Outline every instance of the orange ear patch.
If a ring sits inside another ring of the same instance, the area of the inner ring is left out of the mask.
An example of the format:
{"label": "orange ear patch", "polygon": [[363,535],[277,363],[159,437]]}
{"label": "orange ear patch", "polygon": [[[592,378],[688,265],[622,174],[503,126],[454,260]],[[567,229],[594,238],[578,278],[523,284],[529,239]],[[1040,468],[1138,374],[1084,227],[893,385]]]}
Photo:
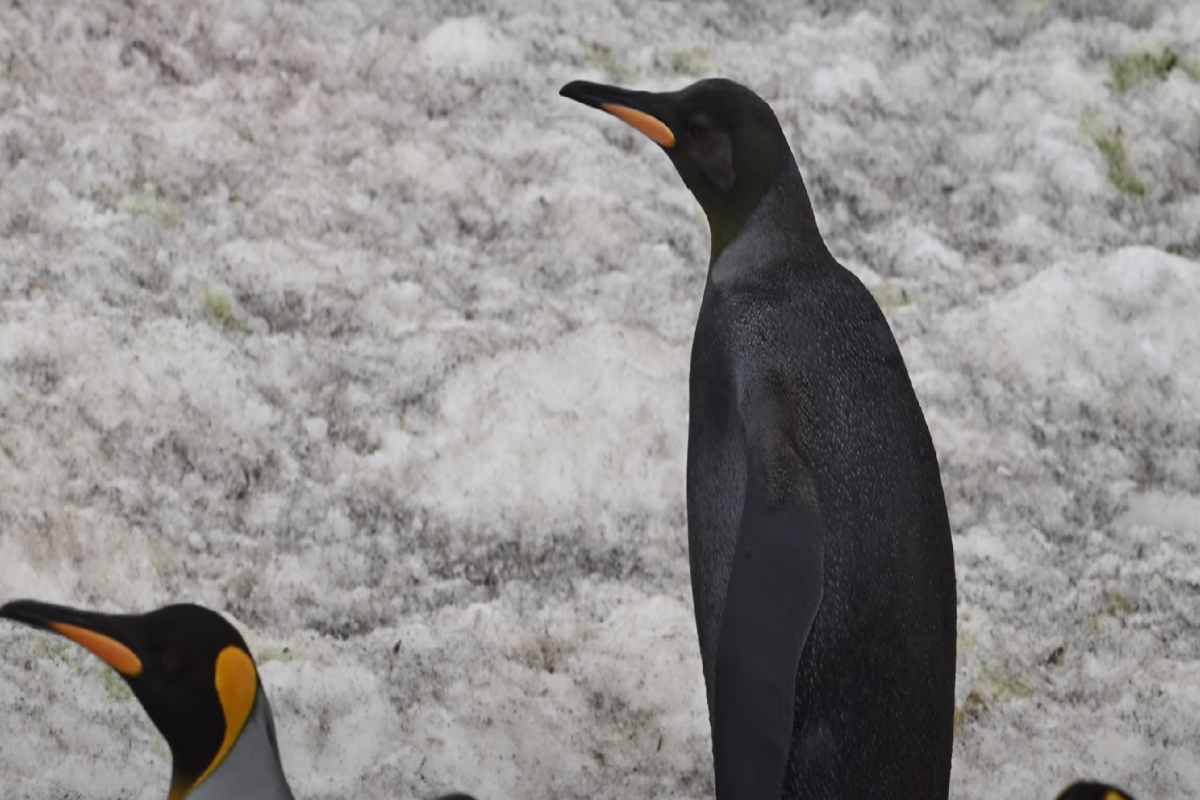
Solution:
{"label": "orange ear patch", "polygon": [[669,127],[659,119],[642,111],[618,104],[606,103],[601,106],[603,110],[617,117],[639,131],[664,148],[672,148],[676,142],[676,137]]}
{"label": "orange ear patch", "polygon": [[125,677],[132,678],[138,677],[143,672],[143,666],[139,658],[131,649],[112,638],[88,629],[65,623],[54,622],[49,624],[50,629],[86,648]]}
{"label": "orange ear patch", "polygon": [[193,789],[201,784],[220,766],[236,744],[254,708],[258,682],[255,666],[249,654],[235,646],[227,646],[218,655],[215,666],[215,688],[225,719],[225,734],[222,744],[210,764],[192,785]]}

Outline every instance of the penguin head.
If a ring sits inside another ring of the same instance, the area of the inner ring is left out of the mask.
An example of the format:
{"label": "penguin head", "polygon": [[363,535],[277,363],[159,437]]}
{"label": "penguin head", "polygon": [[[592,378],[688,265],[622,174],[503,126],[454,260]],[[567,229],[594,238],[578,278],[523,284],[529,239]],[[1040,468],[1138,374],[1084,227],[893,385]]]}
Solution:
{"label": "penguin head", "polygon": [[774,184],[783,169],[795,169],[788,143],[774,112],[764,100],[747,87],[726,79],[705,79],[676,92],[659,93],[639,91],[576,80],[561,88],[560,95],[605,111],[634,127],[665,150],[679,174],[704,209],[712,230],[715,255],[727,243],[732,240],[761,199]]}
{"label": "penguin head", "polygon": [[1125,792],[1111,785],[1096,782],[1084,781],[1075,783],[1068,787],[1058,796],[1057,800],[1132,800],[1131,796]]}
{"label": "penguin head", "polygon": [[174,605],[140,615],[109,615],[28,600],[17,600],[0,607],[0,616],[61,635],[86,648],[105,662],[125,680],[170,747],[173,759],[171,799],[183,798],[213,773],[233,748],[252,713],[261,691],[256,665],[242,636],[221,615],[200,606],[188,604]]}

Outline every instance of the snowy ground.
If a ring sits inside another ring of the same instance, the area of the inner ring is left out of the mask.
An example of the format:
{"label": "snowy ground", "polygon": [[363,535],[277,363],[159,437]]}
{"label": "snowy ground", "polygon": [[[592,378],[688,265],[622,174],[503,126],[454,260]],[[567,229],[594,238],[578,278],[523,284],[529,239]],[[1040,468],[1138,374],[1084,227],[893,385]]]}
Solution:
{"label": "snowy ground", "polygon": [[[555,96],[572,77],[668,89],[714,73],[748,82],[776,107],[795,148],[831,249],[877,293],[902,346],[939,450],[957,549],[960,623],[954,797],[1048,798],[1071,777],[1090,773],[1129,785],[1142,799],[1200,796],[1200,39],[1200,3],[941,0],[929,12],[894,10],[895,3],[567,3],[515,0],[494,11],[477,2],[19,2],[0,6],[0,599],[25,596],[124,611],[190,598],[229,612],[247,633],[275,707],[287,771],[302,798],[411,798],[460,787],[484,798],[710,797],[709,740],[690,602],[683,507],[687,352],[703,280],[708,238],[698,209],[659,150],[620,124]],[[167,751],[126,689],[97,661],[64,641],[0,624],[0,780],[5,798],[161,798],[168,779]]]}

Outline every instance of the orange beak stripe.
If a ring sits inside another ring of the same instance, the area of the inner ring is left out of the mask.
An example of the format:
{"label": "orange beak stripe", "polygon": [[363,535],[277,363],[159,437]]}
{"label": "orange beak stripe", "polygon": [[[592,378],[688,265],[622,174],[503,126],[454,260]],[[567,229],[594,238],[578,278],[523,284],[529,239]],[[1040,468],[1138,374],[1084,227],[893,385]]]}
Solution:
{"label": "orange beak stripe", "polygon": [[664,148],[672,148],[676,142],[675,136],[669,127],[659,119],[642,111],[618,104],[606,103],[601,106],[603,110],[617,117],[639,131]]}
{"label": "orange beak stripe", "polygon": [[137,655],[126,646],[109,637],[88,629],[64,623],[49,623],[52,630],[86,648],[125,677],[133,678],[139,676],[143,670],[143,666]]}

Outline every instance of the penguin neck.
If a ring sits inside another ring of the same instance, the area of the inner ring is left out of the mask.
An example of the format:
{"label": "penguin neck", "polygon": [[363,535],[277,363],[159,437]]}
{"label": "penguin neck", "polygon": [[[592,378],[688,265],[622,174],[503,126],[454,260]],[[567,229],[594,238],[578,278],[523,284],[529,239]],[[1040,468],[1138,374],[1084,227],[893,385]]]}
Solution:
{"label": "penguin neck", "polygon": [[810,199],[796,163],[789,152],[776,178],[747,214],[740,218],[720,219],[710,216],[711,246],[709,281],[745,276],[746,268],[775,261],[775,256],[811,262],[818,255],[827,253],[817,225]]}
{"label": "penguin neck", "polygon": [[168,800],[276,800],[295,800],[285,777],[279,755],[273,720],[268,700],[260,684],[255,707],[241,734],[221,765],[199,785],[192,788],[176,773],[173,778]]}

